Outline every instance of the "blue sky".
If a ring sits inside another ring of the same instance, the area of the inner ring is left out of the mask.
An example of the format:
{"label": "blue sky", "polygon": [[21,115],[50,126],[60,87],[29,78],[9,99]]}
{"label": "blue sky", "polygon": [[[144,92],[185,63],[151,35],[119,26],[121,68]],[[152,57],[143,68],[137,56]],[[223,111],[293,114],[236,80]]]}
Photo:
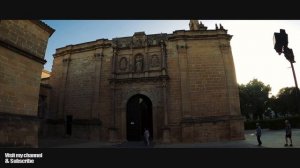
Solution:
{"label": "blue sky", "polygon": [[[232,51],[235,64],[237,79],[237,83],[246,83],[255,78],[271,86],[273,95],[276,95],[280,88],[287,87],[293,87],[295,86],[290,64],[283,55],[278,55],[273,48],[273,36],[274,32],[279,32],[279,29],[285,29],[289,39],[289,47],[293,49],[296,62],[294,65],[297,77],[300,72],[300,67],[298,62],[300,55],[300,20],[286,20],[201,20],[204,25],[211,29],[215,29],[215,24],[222,24],[225,29],[227,29],[229,34],[233,35],[231,42]],[[103,38],[111,39],[117,37],[131,36],[136,32],[144,31],[146,34],[167,33],[171,33],[176,30],[189,29],[189,20],[42,20],[47,24],[56,30],[50,38],[48,42],[48,47],[46,51],[46,58],[47,62],[44,67],[47,70],[51,71],[53,58],[56,49],[64,46],[92,41]]]}

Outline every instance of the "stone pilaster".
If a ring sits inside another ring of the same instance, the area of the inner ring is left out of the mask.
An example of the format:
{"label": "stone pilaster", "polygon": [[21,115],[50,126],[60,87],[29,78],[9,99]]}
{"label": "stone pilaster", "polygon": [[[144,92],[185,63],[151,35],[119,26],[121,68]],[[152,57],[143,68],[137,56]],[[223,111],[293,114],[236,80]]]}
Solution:
{"label": "stone pilaster", "polygon": [[168,126],[168,106],[167,101],[168,103],[167,99],[168,95],[167,94],[167,80],[165,79],[163,79],[162,86],[163,91],[163,95],[164,111],[164,120],[163,137],[163,143],[170,143],[170,128]]}
{"label": "stone pilaster", "polygon": [[[67,82],[68,72],[69,66],[71,59],[71,53],[68,54],[64,56],[62,62],[63,60],[63,66],[62,79],[60,87],[58,107],[58,116],[61,118],[65,118],[66,115],[64,110],[65,104],[65,91],[67,87],[66,88]],[[72,46],[68,46],[70,47],[71,50],[72,48]]]}
{"label": "stone pilaster", "polygon": [[177,47],[179,66],[180,74],[181,92],[181,98],[182,110],[182,114],[183,116],[187,116],[191,115],[191,105],[189,89],[189,75],[188,64],[187,47],[185,41],[181,40],[180,39],[177,43]]}
{"label": "stone pilaster", "polygon": [[101,115],[99,111],[100,92],[100,86],[101,72],[102,62],[103,54],[103,50],[101,47],[100,49],[96,49],[94,54],[95,62],[95,78],[94,93],[92,107],[91,115],[91,119],[100,119],[100,115]]}

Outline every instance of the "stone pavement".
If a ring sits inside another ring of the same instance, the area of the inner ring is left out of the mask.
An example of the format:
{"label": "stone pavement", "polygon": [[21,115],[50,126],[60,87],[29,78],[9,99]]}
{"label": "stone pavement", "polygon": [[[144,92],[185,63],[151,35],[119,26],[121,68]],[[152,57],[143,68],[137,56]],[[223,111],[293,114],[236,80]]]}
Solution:
{"label": "stone pavement", "polygon": [[143,142],[126,142],[118,144],[114,143],[103,142],[95,141],[91,141],[76,139],[71,139],[65,138],[55,139],[51,138],[47,139],[39,139],[39,147],[42,148],[300,148],[300,129],[293,129],[292,132],[293,147],[284,147],[285,141],[285,134],[284,130],[278,130],[274,131],[274,130],[263,129],[261,138],[262,146],[257,146],[257,142],[255,134],[255,130],[245,130],[245,139],[246,140],[217,142],[201,143],[185,144],[181,143],[175,144],[153,144],[153,143],[149,146],[145,146]]}
{"label": "stone pavement", "polygon": [[257,140],[255,134],[255,130],[246,130],[245,133],[245,140],[232,141],[220,142],[211,142],[207,143],[191,144],[163,144],[155,145],[156,148],[299,148],[300,146],[300,129],[293,129],[292,132],[293,147],[284,147],[285,141],[285,134],[284,130],[278,130],[274,131],[274,130],[263,129],[262,132],[261,140],[262,142],[262,146],[257,146]]}

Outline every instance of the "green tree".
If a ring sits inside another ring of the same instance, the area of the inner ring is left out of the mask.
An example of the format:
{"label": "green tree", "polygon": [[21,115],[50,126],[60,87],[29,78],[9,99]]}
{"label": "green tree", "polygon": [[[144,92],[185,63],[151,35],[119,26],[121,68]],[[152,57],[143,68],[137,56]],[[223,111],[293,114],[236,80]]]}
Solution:
{"label": "green tree", "polygon": [[[298,111],[297,113],[299,107],[297,107],[298,105],[297,100],[297,91],[295,87],[286,87],[281,89],[277,95],[276,108],[275,108],[277,112],[278,112],[282,115],[286,116],[290,114],[290,115],[294,115],[298,113]],[[298,92],[299,94],[299,89]]]}
{"label": "green tree", "polygon": [[269,92],[271,91],[271,87],[269,85],[265,85],[263,82],[256,80],[258,79],[254,79],[245,85],[243,84],[239,85],[240,104],[241,108],[241,113],[248,119],[263,119],[263,114],[267,108],[266,105],[267,105]]}
{"label": "green tree", "polygon": [[275,118],[278,118],[278,112],[280,112],[278,105],[278,101],[277,97],[273,96],[272,97],[268,99],[268,101],[266,105],[269,111],[270,108],[275,114]]}

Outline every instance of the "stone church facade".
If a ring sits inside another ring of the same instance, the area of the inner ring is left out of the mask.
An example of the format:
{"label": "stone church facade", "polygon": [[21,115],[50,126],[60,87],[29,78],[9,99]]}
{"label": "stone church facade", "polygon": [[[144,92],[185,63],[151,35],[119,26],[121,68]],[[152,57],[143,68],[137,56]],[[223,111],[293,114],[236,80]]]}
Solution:
{"label": "stone church facade", "polygon": [[147,35],[143,32],[137,32],[132,36],[128,37],[114,38],[112,40],[104,39],[58,48],[55,53],[51,75],[49,83],[51,87],[50,104],[50,111],[45,129],[49,136],[66,136],[115,142],[132,141],[142,140],[143,133],[145,128],[149,129],[152,140],[161,143],[169,143],[182,142],[186,143],[216,141],[244,139],[244,123],[240,112],[238,88],[230,43],[231,37],[221,25],[213,30],[209,30],[201,23],[196,20],[190,20],[190,30],[178,30],[170,34],[163,33]]}

